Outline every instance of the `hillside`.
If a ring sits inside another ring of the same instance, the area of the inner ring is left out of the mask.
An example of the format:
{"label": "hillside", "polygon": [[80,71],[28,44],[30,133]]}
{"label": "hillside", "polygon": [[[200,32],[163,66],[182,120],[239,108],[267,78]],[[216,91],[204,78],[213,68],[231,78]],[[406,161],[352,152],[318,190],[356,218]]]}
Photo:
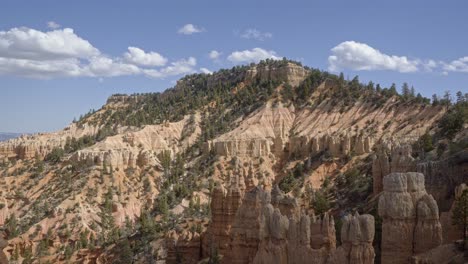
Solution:
{"label": "hillside", "polygon": [[[111,96],[100,110],[90,112],[60,131],[23,136],[0,143],[0,224],[5,231],[8,244],[4,250],[11,263],[31,263],[31,259],[54,263],[196,263],[203,260],[215,263],[301,263],[305,259],[317,259],[317,263],[359,263],[388,262],[400,239],[389,236],[396,220],[433,237],[435,243],[428,245],[421,242],[428,239],[422,235],[406,239],[414,242],[401,252],[402,259],[410,257],[423,261],[429,253],[438,256],[447,255],[443,247],[460,238],[460,231],[449,223],[454,200],[468,182],[468,96],[463,94],[455,104],[443,99],[434,103],[418,94],[397,94],[395,87],[383,88],[374,83],[362,84],[356,76],[352,81],[287,60],[268,60],[259,63],[206,74],[193,74],[180,79],[175,86],[161,93]],[[455,250],[443,262],[462,254]],[[426,224],[423,228],[417,225],[422,221]]]}

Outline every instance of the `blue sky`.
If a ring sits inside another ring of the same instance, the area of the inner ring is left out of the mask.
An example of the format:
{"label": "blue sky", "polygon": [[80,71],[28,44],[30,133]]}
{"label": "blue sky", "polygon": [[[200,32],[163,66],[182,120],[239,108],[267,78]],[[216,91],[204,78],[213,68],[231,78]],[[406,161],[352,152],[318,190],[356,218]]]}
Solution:
{"label": "blue sky", "polygon": [[[107,97],[114,93],[157,92],[170,87],[183,75],[191,72],[212,71],[269,57],[285,57],[299,61],[311,67],[342,72],[351,78],[357,74],[364,83],[370,80],[387,87],[394,81],[399,88],[404,81],[414,86],[417,91],[428,97],[435,93],[441,94],[446,90],[468,92],[468,21],[466,1],[393,1],[381,4],[376,1],[279,1],[175,1],[167,2],[151,1],[81,1],[3,1],[0,10],[0,132],[23,132],[52,131],[64,127],[73,119],[93,108],[97,109],[104,104]],[[212,51],[218,51],[217,59],[209,56]]]}

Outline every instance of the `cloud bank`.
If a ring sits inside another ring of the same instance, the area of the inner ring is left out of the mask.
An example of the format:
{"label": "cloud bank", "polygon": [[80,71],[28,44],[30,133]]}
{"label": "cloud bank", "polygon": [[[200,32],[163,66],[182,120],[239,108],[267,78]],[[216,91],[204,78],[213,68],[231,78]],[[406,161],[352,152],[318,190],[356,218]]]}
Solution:
{"label": "cloud bank", "polygon": [[45,79],[67,77],[109,77],[135,75],[142,75],[154,78],[162,78],[195,72],[196,59],[192,57],[171,62],[168,66],[162,67],[168,63],[168,59],[156,52],[152,51],[147,52],[137,47],[128,47],[128,51],[120,57],[111,57],[104,54],[89,42],[79,36],[70,28],[58,29],[45,32],[25,27],[13,28],[7,31],[0,31],[0,75],[11,75],[25,77]]}
{"label": "cloud bank", "polygon": [[423,60],[418,58],[410,59],[406,56],[388,55],[364,43],[353,41],[345,41],[331,49],[331,54],[328,58],[329,67],[328,68],[331,72],[336,72],[347,69],[359,71],[364,70],[366,71],[381,70],[395,71],[403,73],[422,72],[434,72],[446,75],[450,72],[457,72],[468,73],[468,56],[463,57],[447,62],[430,59]]}
{"label": "cloud bank", "polygon": [[271,50],[266,50],[256,47],[258,48],[250,49],[252,50],[235,51],[230,54],[227,59],[232,62],[235,63],[242,63],[257,62],[261,60],[268,59],[281,59],[277,55],[275,51]]}
{"label": "cloud bank", "polygon": [[329,70],[335,72],[343,69],[360,70],[391,70],[405,73],[418,71],[419,61],[409,59],[404,56],[387,55],[372,47],[366,44],[353,41],[345,41],[331,49],[332,55],[328,56]]}

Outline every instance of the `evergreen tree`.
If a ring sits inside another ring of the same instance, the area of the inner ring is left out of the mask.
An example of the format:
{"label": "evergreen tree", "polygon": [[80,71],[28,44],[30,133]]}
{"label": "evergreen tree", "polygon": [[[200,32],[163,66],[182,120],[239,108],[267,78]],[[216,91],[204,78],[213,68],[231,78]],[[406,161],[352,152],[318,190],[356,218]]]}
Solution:
{"label": "evergreen tree", "polygon": [[465,98],[462,92],[460,91],[459,90],[456,94],[457,99],[457,103],[461,103],[465,101]]}
{"label": "evergreen tree", "polygon": [[410,90],[409,86],[405,81],[402,86],[402,92],[401,94],[403,98],[404,99],[406,100],[410,98]]}
{"label": "evergreen tree", "polygon": [[129,264],[133,263],[133,253],[130,244],[129,240],[126,238],[117,243],[116,248],[117,253],[118,251],[118,256],[116,259],[114,263],[121,264]]}
{"label": "evergreen tree", "polygon": [[410,91],[410,97],[413,98],[415,97],[415,90],[413,86],[411,86]]}
{"label": "evergreen tree", "polygon": [[455,202],[455,206],[452,215],[452,223],[461,227],[462,228],[463,236],[463,245],[465,246],[466,241],[467,237],[466,235],[468,227],[468,190],[464,190],[461,196],[457,198]]}
{"label": "evergreen tree", "polygon": [[432,105],[435,106],[439,105],[439,99],[437,95],[435,94],[433,94],[432,97]]}
{"label": "evergreen tree", "polygon": [[398,95],[398,92],[397,92],[395,83],[392,83],[391,87],[389,89],[389,95],[392,96]]}

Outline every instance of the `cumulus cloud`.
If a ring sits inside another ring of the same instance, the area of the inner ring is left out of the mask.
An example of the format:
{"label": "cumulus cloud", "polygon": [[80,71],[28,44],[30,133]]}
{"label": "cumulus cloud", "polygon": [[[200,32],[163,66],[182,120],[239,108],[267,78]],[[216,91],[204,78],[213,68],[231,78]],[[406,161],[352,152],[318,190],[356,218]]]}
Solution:
{"label": "cumulus cloud", "polygon": [[221,53],[215,50],[212,50],[209,54],[209,58],[213,60],[218,60],[221,55]]}
{"label": "cumulus cloud", "polygon": [[0,57],[9,58],[15,58],[39,60],[49,60],[71,58],[88,58],[100,54],[99,50],[92,46],[88,41],[81,38],[74,33],[73,29],[68,28],[44,32],[33,29],[23,27],[21,28],[14,28],[7,31],[0,31]]}
{"label": "cumulus cloud", "polygon": [[11,75],[23,77],[47,79],[53,78],[76,77],[94,77],[98,78],[134,75],[143,75],[158,78],[162,78],[186,73],[195,72],[196,60],[192,57],[173,62],[169,66],[161,68],[169,61],[157,52],[148,52],[136,47],[129,47],[127,52],[121,57],[111,57],[103,54],[88,41],[75,34],[73,30],[69,28],[53,30],[45,32],[23,27],[24,28],[14,28],[7,31],[0,31],[0,75]]}
{"label": "cumulus cloud", "polygon": [[253,39],[261,41],[263,41],[267,39],[272,38],[272,33],[266,32],[262,32],[256,29],[247,29],[242,33],[240,34],[241,38],[249,39]]}
{"label": "cumulus cloud", "polygon": [[212,74],[213,72],[206,68],[200,68],[200,72],[204,73],[205,74]]}
{"label": "cumulus cloud", "polygon": [[331,49],[332,55],[328,57],[329,66],[329,70],[335,72],[342,69],[361,70],[389,70],[401,72],[413,72],[418,71],[419,60],[411,60],[404,56],[387,55],[372,47],[366,44],[353,41],[347,41],[342,43]]}
{"label": "cumulus cloud", "polygon": [[190,35],[195,33],[199,33],[204,31],[204,29],[202,28],[200,28],[192,24],[186,24],[178,30],[178,31],[179,34]]}
{"label": "cumulus cloud", "polygon": [[195,72],[196,60],[194,57],[189,57],[188,59],[184,59],[173,62],[172,62],[170,66],[165,67],[161,69],[153,69],[143,70],[144,74],[145,74],[150,77],[157,78],[163,78],[182,74],[186,74]]}
{"label": "cumulus cloud", "polygon": [[281,59],[277,55],[275,51],[271,50],[266,50],[257,47],[251,50],[235,51],[230,54],[227,59],[232,62],[234,63],[238,63],[257,62],[261,60],[268,59]]}
{"label": "cumulus cloud", "polygon": [[125,60],[130,63],[137,65],[144,66],[163,66],[167,63],[167,59],[158,53],[156,52],[149,52],[147,53],[143,50],[139,48],[135,47],[128,47],[128,51],[124,55]]}
{"label": "cumulus cloud", "polygon": [[468,56],[465,56],[447,63],[442,62],[444,71],[443,73],[444,75],[448,75],[448,72],[461,72],[468,73]]}
{"label": "cumulus cloud", "polygon": [[61,27],[61,25],[53,21],[49,21],[48,23],[47,21],[47,27],[51,29],[57,29]]}

